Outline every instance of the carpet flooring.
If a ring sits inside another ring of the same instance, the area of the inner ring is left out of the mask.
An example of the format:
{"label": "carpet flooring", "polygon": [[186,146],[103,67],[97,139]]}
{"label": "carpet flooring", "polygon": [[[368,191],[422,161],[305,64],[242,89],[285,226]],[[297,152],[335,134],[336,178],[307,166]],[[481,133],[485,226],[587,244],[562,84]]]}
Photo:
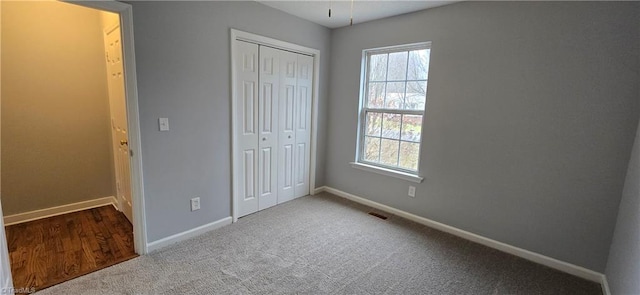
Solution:
{"label": "carpet flooring", "polygon": [[602,294],[599,285],[445,233],[384,213],[389,218],[385,220],[369,215],[371,208],[325,193],[300,198],[242,218],[236,223],[160,250],[41,291],[37,294],[246,294]]}

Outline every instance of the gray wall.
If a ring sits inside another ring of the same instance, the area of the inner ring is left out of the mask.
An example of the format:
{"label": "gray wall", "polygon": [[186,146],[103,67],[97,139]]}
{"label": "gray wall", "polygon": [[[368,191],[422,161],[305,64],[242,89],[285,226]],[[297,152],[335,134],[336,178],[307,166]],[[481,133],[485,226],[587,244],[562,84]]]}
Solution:
{"label": "gray wall", "polygon": [[[610,290],[612,295],[633,294],[640,294],[640,252],[640,124],[636,132],[635,140],[628,166],[627,173],[622,196],[618,212],[617,220],[608,259],[605,273],[608,281]],[[640,39],[640,28],[638,28],[638,39]],[[640,11],[639,9],[638,20],[640,24]],[[638,99],[640,99],[640,90],[638,94]]]}
{"label": "gray wall", "polygon": [[109,109],[103,36],[99,12],[74,5],[54,1],[42,2],[10,2],[2,2],[1,82],[2,112],[2,201],[5,216],[13,214],[115,195],[109,119]]}
{"label": "gray wall", "polygon": [[[330,96],[327,125],[327,144],[326,185],[490,238],[600,272],[604,271],[629,157],[638,120],[638,74],[640,45],[637,36],[639,3],[567,2],[465,2],[334,30],[331,37]],[[426,181],[418,185],[415,199],[407,196],[408,182],[352,168],[349,164],[355,156],[361,54],[363,49],[416,42],[433,41],[420,170]]]}
{"label": "gray wall", "polygon": [[606,275],[612,295],[623,294],[640,294],[640,253],[640,133],[637,133],[635,139],[631,156],[629,163],[622,199],[620,205],[614,234],[606,269]]}
{"label": "gray wall", "polygon": [[[136,59],[142,141],[142,152],[148,237],[150,242],[224,218],[231,215],[230,119],[230,27],[318,49],[321,51],[320,114],[326,114],[330,34],[328,29],[255,2],[133,2]],[[318,145],[317,185],[324,185],[324,145]],[[169,117],[170,132],[158,132],[158,117]],[[194,196],[201,196],[201,210],[190,213],[189,200]],[[324,117],[320,117],[319,142],[325,142]]]}

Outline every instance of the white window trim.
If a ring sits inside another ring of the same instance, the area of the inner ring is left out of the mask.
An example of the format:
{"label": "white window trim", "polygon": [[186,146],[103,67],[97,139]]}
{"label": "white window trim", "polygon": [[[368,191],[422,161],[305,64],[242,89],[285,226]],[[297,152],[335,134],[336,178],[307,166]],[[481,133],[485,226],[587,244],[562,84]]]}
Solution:
{"label": "white window trim", "polygon": [[351,166],[354,168],[383,175],[401,179],[417,183],[421,183],[424,179],[424,177],[419,176],[415,174],[403,172],[395,170],[367,164],[355,162],[350,162]]}
{"label": "white window trim", "polygon": [[[355,161],[350,163],[353,168],[380,174],[397,178],[417,183],[421,183],[424,179],[420,174],[420,164],[422,157],[418,156],[418,171],[409,171],[399,168],[387,167],[381,164],[372,163],[362,160],[361,157],[363,147],[364,133],[364,115],[363,108],[366,98],[366,87],[368,72],[368,55],[401,51],[409,51],[417,49],[431,48],[431,41],[425,42],[368,49],[362,50],[361,74],[358,113],[358,126],[356,148]],[[420,145],[422,148],[422,135],[424,128],[424,123],[421,130]],[[425,110],[421,112],[424,117],[426,112],[426,105]]]}

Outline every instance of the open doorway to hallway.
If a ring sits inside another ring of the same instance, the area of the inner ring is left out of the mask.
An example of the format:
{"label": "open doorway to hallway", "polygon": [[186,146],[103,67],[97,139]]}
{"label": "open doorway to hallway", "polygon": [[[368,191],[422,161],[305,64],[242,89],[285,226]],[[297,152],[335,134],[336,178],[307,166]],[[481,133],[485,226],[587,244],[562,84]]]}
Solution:
{"label": "open doorway to hallway", "polygon": [[119,15],[56,1],[40,2],[2,2],[2,116],[1,166],[2,204],[14,288],[26,290],[41,289],[137,256],[134,249],[129,140]]}

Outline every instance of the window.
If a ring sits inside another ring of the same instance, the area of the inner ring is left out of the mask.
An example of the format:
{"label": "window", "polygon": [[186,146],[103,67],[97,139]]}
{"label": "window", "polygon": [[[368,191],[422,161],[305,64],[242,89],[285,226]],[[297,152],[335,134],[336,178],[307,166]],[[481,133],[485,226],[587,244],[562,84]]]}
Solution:
{"label": "window", "polygon": [[412,175],[418,175],[423,116],[425,111],[430,51],[430,42],[379,49],[365,50],[363,58],[364,62],[362,77],[361,99],[359,125],[359,135],[357,157],[357,164],[365,164]]}

